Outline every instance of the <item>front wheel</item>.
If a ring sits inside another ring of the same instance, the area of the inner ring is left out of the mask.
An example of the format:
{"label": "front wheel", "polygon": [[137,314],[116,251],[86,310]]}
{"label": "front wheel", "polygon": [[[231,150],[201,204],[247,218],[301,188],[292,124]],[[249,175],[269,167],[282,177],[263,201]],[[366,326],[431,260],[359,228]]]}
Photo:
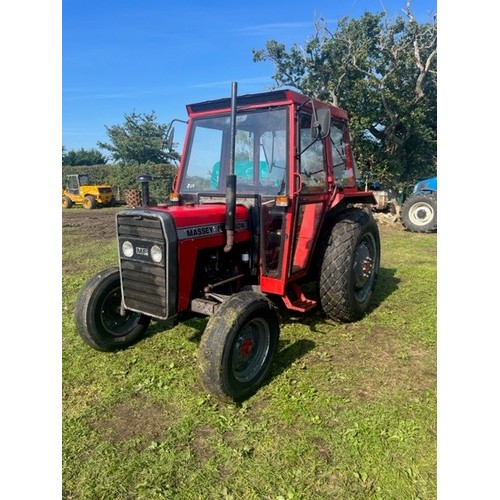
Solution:
{"label": "front wheel", "polygon": [[68,209],[72,207],[73,205],[73,201],[68,196],[64,195],[62,197],[62,208],[66,208]]}
{"label": "front wheel", "polygon": [[75,321],[81,338],[92,347],[101,351],[112,351],[125,348],[136,342],[144,333],[148,327],[151,317],[125,309],[121,315],[121,293],[119,269],[114,267],[102,271],[88,280],[82,289],[76,303],[75,310]]}
{"label": "front wheel", "polygon": [[412,196],[405,201],[401,210],[401,220],[404,227],[408,230],[414,232],[435,232],[437,229],[437,197],[433,194],[419,194]]}
{"label": "front wheel", "polygon": [[250,291],[245,291],[233,295],[223,303],[210,318],[201,340],[199,351],[199,366],[203,383],[206,389],[217,398],[224,401],[241,401],[252,395],[262,384],[268,375],[278,346],[279,334],[279,318],[271,301],[263,294]]}
{"label": "front wheel", "polygon": [[86,209],[94,209],[97,207],[98,203],[94,196],[88,195],[86,195],[83,200],[83,207]]}
{"label": "front wheel", "polygon": [[318,281],[318,293],[322,310],[332,320],[343,322],[350,322],[360,319],[365,313],[369,306],[378,275],[380,263],[380,240],[378,226],[372,215],[359,208],[350,208],[340,214],[329,232],[325,236],[320,253],[320,271]]}

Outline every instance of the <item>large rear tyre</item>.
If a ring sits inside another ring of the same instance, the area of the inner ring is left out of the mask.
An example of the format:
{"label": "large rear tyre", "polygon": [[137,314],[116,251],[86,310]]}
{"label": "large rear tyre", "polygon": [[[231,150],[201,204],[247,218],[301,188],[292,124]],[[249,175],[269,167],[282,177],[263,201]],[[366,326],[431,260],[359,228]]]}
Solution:
{"label": "large rear tyre", "polygon": [[86,195],[83,200],[83,207],[86,209],[95,209],[98,205],[98,203],[94,196],[88,195]]}
{"label": "large rear tyre", "polygon": [[68,196],[64,195],[63,197],[62,195],[62,208],[66,208],[68,209],[72,208],[73,204],[73,201]]}
{"label": "large rear tyre", "polygon": [[222,401],[241,401],[251,396],[262,384],[269,374],[273,360],[277,350],[279,338],[279,318],[274,306],[266,296],[257,292],[245,291],[233,295],[219,306],[215,314],[211,316],[201,340],[199,351],[199,367],[203,384],[210,393]]}
{"label": "large rear tyre", "polygon": [[402,207],[401,212],[401,220],[404,227],[408,230],[414,232],[435,232],[437,229],[437,197],[433,194],[418,194],[407,198]]}
{"label": "large rear tyre", "polygon": [[380,264],[380,240],[378,227],[372,215],[359,208],[350,208],[341,213],[337,218],[329,234],[325,238],[320,253],[320,271],[318,281],[318,294],[323,312],[332,320],[342,322],[349,322],[359,320],[364,314],[369,306],[378,275]]}
{"label": "large rear tyre", "polygon": [[126,310],[124,315],[120,315],[121,301],[120,275],[118,268],[114,267],[102,271],[88,280],[82,289],[76,303],[75,310],[75,321],[81,338],[92,347],[101,351],[112,351],[128,347],[137,341],[148,328],[151,318],[142,314]]}

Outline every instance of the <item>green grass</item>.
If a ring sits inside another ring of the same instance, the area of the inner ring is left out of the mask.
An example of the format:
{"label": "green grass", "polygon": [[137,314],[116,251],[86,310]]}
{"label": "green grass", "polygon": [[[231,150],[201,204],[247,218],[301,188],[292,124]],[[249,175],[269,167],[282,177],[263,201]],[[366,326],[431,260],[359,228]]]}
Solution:
{"label": "green grass", "polygon": [[89,237],[63,228],[63,499],[148,499],[162,498],[203,499],[436,499],[436,235],[413,234],[394,227],[381,226],[382,256],[381,271],[372,310],[361,322],[345,325],[326,320],[317,312],[298,317],[283,311],[279,352],[269,380],[253,397],[240,405],[220,404],[210,397],[200,384],[196,365],[198,343],[207,319],[194,317],[170,328],[153,322],[146,338],[124,352],[102,353],[89,348],[79,337],[73,319],[73,308],[80,289],[87,278],[102,269],[116,264],[115,238],[101,241],[98,248],[86,245]]}

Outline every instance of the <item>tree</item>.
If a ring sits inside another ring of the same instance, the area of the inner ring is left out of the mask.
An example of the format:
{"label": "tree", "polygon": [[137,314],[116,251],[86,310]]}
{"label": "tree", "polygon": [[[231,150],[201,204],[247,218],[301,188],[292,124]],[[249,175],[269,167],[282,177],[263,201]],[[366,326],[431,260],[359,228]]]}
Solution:
{"label": "tree", "polygon": [[83,166],[102,165],[106,164],[107,160],[97,149],[86,150],[83,148],[76,150],[72,150],[66,151],[66,149],[63,145],[62,150],[62,166]]}
{"label": "tree", "polygon": [[408,0],[405,15],[389,21],[385,13],[366,13],[358,19],[342,18],[335,31],[331,32],[323,18],[315,22],[315,33],[303,48],[295,43],[288,52],[284,45],[274,40],[267,41],[265,50],[254,50],[254,61],[271,60],[275,66],[274,80],[278,86],[292,86],[305,93],[349,110],[354,151],[362,170],[368,170],[384,183],[406,185],[436,172],[437,142],[437,30],[436,18],[430,23],[418,24],[411,12]]}
{"label": "tree", "polygon": [[121,163],[132,163],[141,164],[149,162],[157,164],[167,163],[171,160],[178,159],[179,155],[175,152],[167,152],[165,144],[165,135],[169,126],[157,123],[156,113],[153,110],[151,113],[141,114],[134,112],[124,115],[125,121],[123,125],[114,125],[106,128],[110,143],[98,142],[98,146],[102,148],[110,151],[114,160]]}

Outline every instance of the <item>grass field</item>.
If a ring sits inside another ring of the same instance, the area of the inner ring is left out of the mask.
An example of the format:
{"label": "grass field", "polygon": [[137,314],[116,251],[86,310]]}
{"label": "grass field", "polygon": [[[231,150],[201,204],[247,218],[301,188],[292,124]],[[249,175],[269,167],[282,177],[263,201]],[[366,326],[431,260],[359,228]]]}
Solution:
{"label": "grass field", "polygon": [[381,225],[382,260],[373,309],[361,322],[345,325],[325,320],[318,311],[297,317],[283,310],[279,351],[269,381],[251,398],[240,405],[221,404],[212,399],[200,385],[196,366],[197,348],[207,319],[194,317],[169,328],[153,322],[146,337],[130,349],[114,353],[95,352],[80,339],[73,320],[73,309],[80,288],[91,275],[116,263],[116,244],[113,235],[95,235],[98,244],[88,244],[94,237],[74,227],[63,227],[63,284],[62,339],[63,355],[62,486],[64,499],[148,499],[165,498],[194,499],[435,499],[437,495],[436,418],[436,285],[437,235],[405,233],[400,226]]}

